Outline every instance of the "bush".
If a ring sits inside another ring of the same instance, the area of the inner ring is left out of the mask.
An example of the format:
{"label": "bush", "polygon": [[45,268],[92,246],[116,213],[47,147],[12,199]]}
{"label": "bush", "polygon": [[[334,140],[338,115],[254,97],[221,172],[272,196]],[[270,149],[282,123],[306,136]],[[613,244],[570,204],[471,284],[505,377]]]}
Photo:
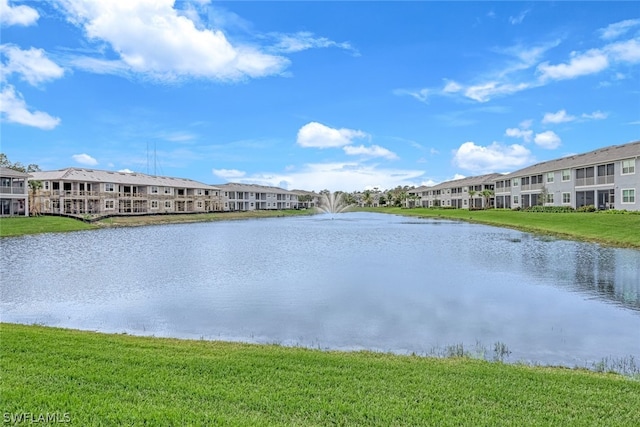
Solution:
{"label": "bush", "polygon": [[593,205],[586,205],[581,207],[576,210],[578,212],[594,212],[596,211],[596,207]]}
{"label": "bush", "polygon": [[570,213],[576,211],[572,207],[566,206],[537,206],[533,206],[524,210],[530,212],[534,212],[555,213]]}

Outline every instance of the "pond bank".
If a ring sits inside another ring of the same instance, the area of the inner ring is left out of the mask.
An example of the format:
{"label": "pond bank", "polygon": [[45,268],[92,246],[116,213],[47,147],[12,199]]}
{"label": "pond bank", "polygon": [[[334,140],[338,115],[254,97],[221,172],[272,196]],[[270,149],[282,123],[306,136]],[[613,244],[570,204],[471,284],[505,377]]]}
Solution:
{"label": "pond bank", "polygon": [[373,212],[423,218],[445,218],[496,226],[517,229],[522,231],[555,236],[560,238],[592,242],[616,247],[640,249],[640,214],[632,213],[609,213],[605,212],[573,213],[550,213],[517,211],[497,209],[481,210],[418,208],[409,209],[401,208],[360,208],[359,211]]}
{"label": "pond bank", "polygon": [[0,237],[6,237],[53,232],[65,232],[96,229],[110,227],[140,226],[166,224],[250,219],[306,215],[312,215],[318,213],[311,209],[306,210],[287,210],[269,211],[265,210],[240,212],[227,212],[195,214],[150,215],[128,216],[114,216],[91,223],[86,223],[78,219],[57,216],[15,217],[0,218]]}
{"label": "pond bank", "polygon": [[73,425],[130,425],[137,424],[188,425],[219,424],[246,425],[532,425],[640,425],[640,382],[614,374],[600,374],[584,370],[513,365],[462,358],[441,359],[366,352],[331,352],[279,346],[137,337],[1,323],[2,343],[0,347],[0,368],[3,373],[2,401],[5,415],[54,414],[69,418]]}

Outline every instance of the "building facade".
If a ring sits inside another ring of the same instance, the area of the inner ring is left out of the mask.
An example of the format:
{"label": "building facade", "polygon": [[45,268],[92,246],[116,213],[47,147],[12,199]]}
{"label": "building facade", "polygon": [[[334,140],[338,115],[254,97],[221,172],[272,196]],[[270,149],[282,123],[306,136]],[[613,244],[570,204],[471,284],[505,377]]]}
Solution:
{"label": "building facade", "polygon": [[494,207],[494,199],[493,195],[496,179],[501,174],[488,174],[486,175],[468,177],[456,180],[448,181],[429,187],[420,187],[409,192],[409,194],[415,194],[415,205],[423,207],[445,207],[469,209],[477,209]]}
{"label": "building facade", "polygon": [[29,216],[29,189],[28,182],[29,174],[21,172],[5,167],[0,167],[0,216]]}
{"label": "building facade", "polygon": [[221,196],[223,200],[223,211],[277,210],[294,209],[298,209],[298,196],[295,192],[276,187],[249,184],[233,183],[228,183],[215,186],[220,189]]}
{"label": "building facade", "polygon": [[223,204],[219,188],[187,179],[147,175],[139,173],[131,173],[75,168],[31,173],[31,179],[40,181],[42,185],[34,200],[42,214],[62,214],[83,217],[87,215],[94,216],[182,213],[190,213],[222,211]]}
{"label": "building facade", "polygon": [[537,205],[552,206],[566,206],[576,209],[586,206],[593,206],[597,209],[640,210],[640,201],[637,194],[640,189],[640,140],[628,144],[606,147],[586,153],[539,163],[498,178],[495,183],[495,192],[496,208],[526,208]]}

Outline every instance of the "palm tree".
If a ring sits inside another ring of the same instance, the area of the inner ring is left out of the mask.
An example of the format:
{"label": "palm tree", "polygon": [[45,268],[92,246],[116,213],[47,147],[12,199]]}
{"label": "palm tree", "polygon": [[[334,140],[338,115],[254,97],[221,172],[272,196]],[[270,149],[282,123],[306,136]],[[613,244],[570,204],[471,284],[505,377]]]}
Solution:
{"label": "palm tree", "polygon": [[29,193],[29,210],[30,215],[34,216],[38,216],[40,213],[40,208],[39,203],[36,203],[37,198],[36,197],[38,192],[43,186],[41,181],[37,180],[29,180],[28,185],[30,190]]}
{"label": "palm tree", "polygon": [[475,190],[471,190],[471,188],[468,192],[469,196],[469,209],[471,210],[473,207],[473,198],[477,192]]}
{"label": "palm tree", "polygon": [[481,194],[484,199],[484,209],[488,209],[489,207],[491,197],[494,193],[493,191],[489,189],[486,189],[481,192]]}
{"label": "palm tree", "polygon": [[371,205],[373,201],[372,195],[370,190],[365,190],[364,194],[363,195],[363,202],[364,206],[371,206]]}

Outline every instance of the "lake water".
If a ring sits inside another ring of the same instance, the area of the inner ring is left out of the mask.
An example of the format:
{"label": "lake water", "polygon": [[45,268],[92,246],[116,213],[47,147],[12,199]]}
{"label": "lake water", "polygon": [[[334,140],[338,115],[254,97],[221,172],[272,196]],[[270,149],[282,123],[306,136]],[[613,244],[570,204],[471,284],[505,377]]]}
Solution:
{"label": "lake water", "polygon": [[473,352],[484,347],[489,357],[495,343],[504,343],[512,353],[507,360],[570,366],[587,366],[604,358],[640,357],[640,251],[610,248],[592,244],[552,239],[512,230],[453,221],[418,219],[370,213],[345,214],[125,228],[1,239],[1,275],[0,312],[2,321],[141,335],[296,345],[316,348],[430,354],[460,343]]}

